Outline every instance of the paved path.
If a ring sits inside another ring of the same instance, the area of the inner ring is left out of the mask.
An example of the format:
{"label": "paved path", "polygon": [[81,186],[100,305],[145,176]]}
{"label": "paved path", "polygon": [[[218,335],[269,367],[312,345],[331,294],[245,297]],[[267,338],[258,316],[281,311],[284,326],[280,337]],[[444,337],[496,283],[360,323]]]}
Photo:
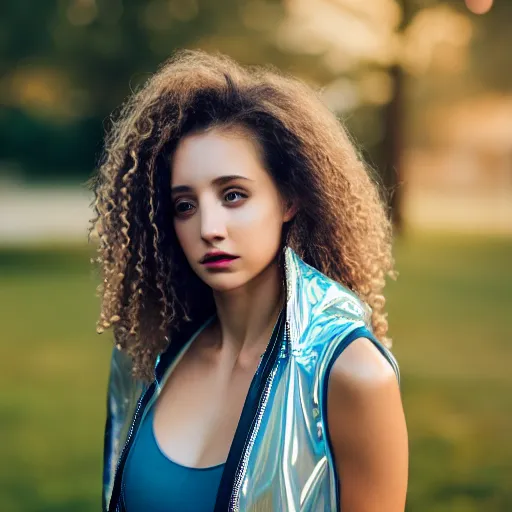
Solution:
{"label": "paved path", "polygon": [[88,223],[93,216],[89,205],[93,197],[85,188],[73,187],[49,188],[32,188],[8,187],[0,185],[0,244],[4,245],[15,244],[69,241],[86,243]]}

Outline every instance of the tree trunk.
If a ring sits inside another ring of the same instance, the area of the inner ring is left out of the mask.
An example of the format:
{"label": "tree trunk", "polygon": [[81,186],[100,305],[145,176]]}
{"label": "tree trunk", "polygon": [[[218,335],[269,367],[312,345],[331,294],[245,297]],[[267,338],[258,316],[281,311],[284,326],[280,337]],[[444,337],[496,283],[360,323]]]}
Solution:
{"label": "tree trunk", "polygon": [[392,81],[392,96],[391,100],[384,110],[384,137],[382,142],[383,146],[383,181],[387,191],[388,195],[389,206],[391,210],[391,217],[396,231],[401,232],[403,228],[402,205],[403,192],[402,187],[403,181],[402,162],[404,123],[404,72],[400,65],[393,65],[390,70],[390,74]]}

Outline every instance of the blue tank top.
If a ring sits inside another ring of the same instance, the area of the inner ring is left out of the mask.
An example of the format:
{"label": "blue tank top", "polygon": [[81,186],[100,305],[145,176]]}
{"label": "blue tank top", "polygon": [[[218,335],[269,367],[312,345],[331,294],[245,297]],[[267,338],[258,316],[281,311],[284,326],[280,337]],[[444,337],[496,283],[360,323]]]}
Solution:
{"label": "blue tank top", "polygon": [[218,465],[206,468],[194,468],[183,466],[174,462],[165,455],[160,448],[154,435],[153,424],[155,402],[146,415],[140,427],[135,440],[130,450],[123,473],[122,496],[126,510],[130,512],[211,512],[214,508],[218,489],[225,464]]}

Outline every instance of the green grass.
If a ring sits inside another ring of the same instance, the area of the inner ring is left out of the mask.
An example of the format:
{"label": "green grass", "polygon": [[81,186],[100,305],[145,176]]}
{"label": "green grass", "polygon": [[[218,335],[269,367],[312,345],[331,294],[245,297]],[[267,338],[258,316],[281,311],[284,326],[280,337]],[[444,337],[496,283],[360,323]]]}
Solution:
{"label": "green grass", "polygon": [[430,237],[422,236],[398,241],[396,248],[397,267],[400,272],[399,279],[389,285],[389,317],[391,333],[394,339],[394,352],[398,359],[403,373],[402,389],[410,440],[410,480],[407,509],[416,512],[503,512],[512,510],[512,445],[509,440],[512,433],[512,309],[512,240],[463,237]]}
{"label": "green grass", "polygon": [[[415,512],[503,512],[512,510],[512,371],[512,239],[431,236],[411,236],[395,243],[399,280],[388,285],[390,331],[403,376],[402,391],[410,438],[410,472],[408,510]],[[100,510],[102,439],[110,334],[97,335],[94,328],[99,304],[94,292],[98,280],[89,264],[90,248],[45,248],[29,250],[0,250],[0,302],[3,326],[0,342],[0,436],[0,509],[12,512],[80,512]]]}
{"label": "green grass", "polygon": [[89,263],[89,253],[85,249],[61,250],[11,251],[0,252],[0,302],[3,324],[0,346],[0,460],[0,509],[11,512],[24,511],[91,511],[100,509],[102,431],[104,422],[105,389],[110,348],[108,335],[98,336],[95,332],[95,320],[99,305],[95,295],[96,278]]}

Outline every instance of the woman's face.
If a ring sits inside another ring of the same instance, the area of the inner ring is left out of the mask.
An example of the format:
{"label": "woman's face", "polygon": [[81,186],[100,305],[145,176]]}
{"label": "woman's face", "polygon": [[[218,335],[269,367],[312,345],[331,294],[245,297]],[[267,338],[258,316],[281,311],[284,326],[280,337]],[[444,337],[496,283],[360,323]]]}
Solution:
{"label": "woman's face", "polygon": [[[256,143],[250,136],[242,131],[230,131],[215,129],[205,133],[189,135],[180,141],[173,158],[171,177],[172,200],[174,215],[173,221],[178,240],[191,267],[198,276],[213,289],[219,291],[232,290],[244,285],[264,271],[275,260],[279,247],[283,222],[290,220],[295,212],[292,208],[286,209],[275,184],[270,175],[263,166]],[[227,262],[207,265],[201,262],[207,253],[213,251],[221,251],[238,257]]]}

